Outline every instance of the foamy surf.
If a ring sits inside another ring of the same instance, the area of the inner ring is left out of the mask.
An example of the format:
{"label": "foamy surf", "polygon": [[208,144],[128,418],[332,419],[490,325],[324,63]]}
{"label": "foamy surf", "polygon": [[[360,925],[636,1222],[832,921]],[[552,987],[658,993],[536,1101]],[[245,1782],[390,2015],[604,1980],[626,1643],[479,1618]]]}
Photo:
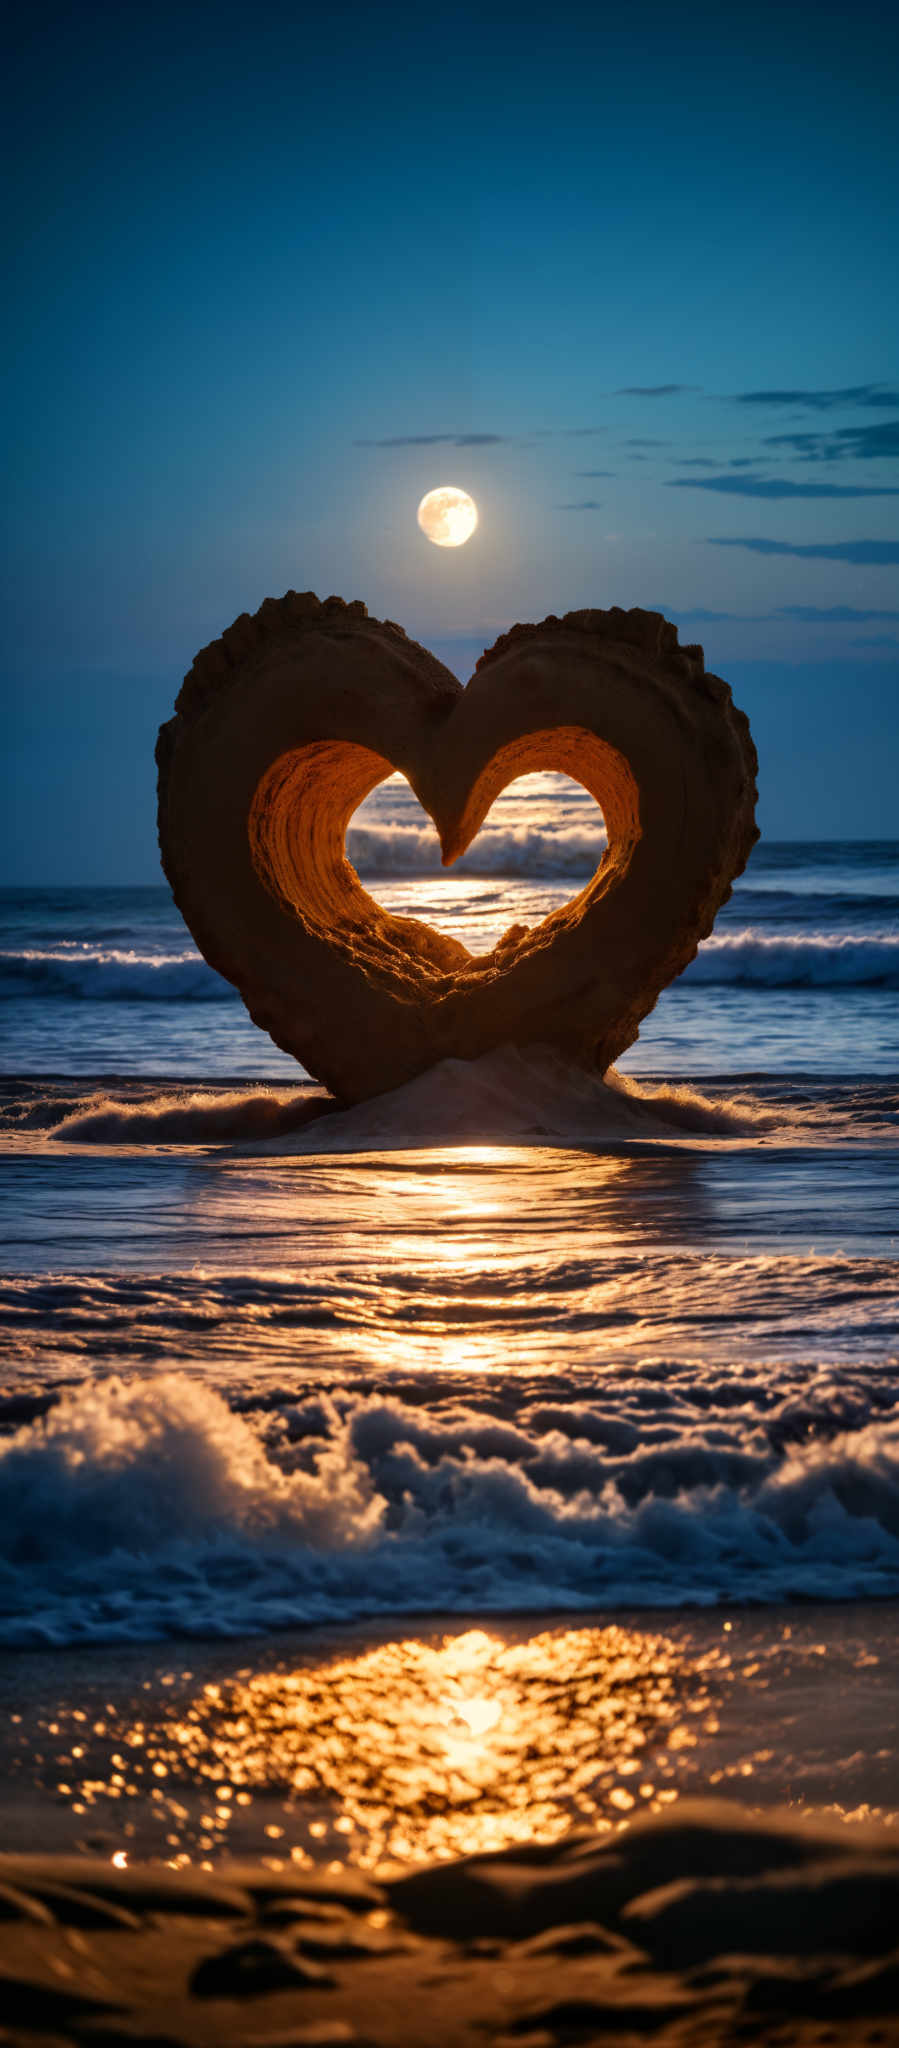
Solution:
{"label": "foamy surf", "polygon": [[865,987],[899,988],[899,933],[874,933],[862,936],[843,933],[781,934],[749,928],[736,932],[717,932],[707,939],[681,979],[712,985],[756,986],[782,989]]}
{"label": "foamy surf", "polygon": [[74,1104],[54,1121],[49,1110],[47,1136],[54,1140],[71,1144],[120,1146],[231,1145],[263,1140],[285,1140],[334,1106],[321,1092],[310,1088],[283,1092],[263,1089],[227,1091],[182,1090],[134,1101],[121,1100],[103,1091]]}
{"label": "foamy surf", "polygon": [[[168,952],[85,944],[0,950],[0,1001],[30,996],[93,1002],[237,1002],[236,992],[190,945]],[[858,936],[841,932],[781,933],[750,926],[737,931],[721,930],[706,940],[679,980],[680,984],[775,989],[899,989],[899,934],[884,930]],[[476,934],[445,905],[420,913],[475,944]],[[494,911],[493,918],[503,930],[510,917]],[[414,901],[403,906],[405,914],[417,915]]]}
{"label": "foamy surf", "polygon": [[514,1421],[453,1406],[439,1414],[386,1395],[326,1395],[250,1420],[192,1377],[172,1373],[145,1381],[90,1381],[0,1445],[0,1640],[18,1646],[255,1634],[301,1625],[390,1614],[642,1608],[804,1598],[841,1599],[899,1595],[899,1424],[894,1416],[849,1420],[837,1386],[823,1384],[806,1411],[806,1437],[794,1412],[787,1432],[762,1402],[737,1411],[724,1394],[690,1419],[674,1406],[663,1421],[645,1402],[653,1379],[618,1389],[631,1418],[581,1402],[524,1402]]}
{"label": "foamy surf", "polygon": [[613,1145],[694,1137],[738,1137],[776,1128],[777,1113],[747,1094],[715,1099],[688,1085],[649,1085],[611,1070],[604,1078],[548,1048],[508,1046],[471,1061],[447,1058],[405,1086],[344,1110],[320,1089],[168,1092],[157,1099],[119,1100],[105,1091],[66,1106],[57,1118],[33,1105],[29,1115],[56,1142],[105,1145],[240,1144],[287,1153],[353,1153],[447,1145]]}
{"label": "foamy surf", "polygon": [[[537,879],[570,878],[580,884],[588,880],[603,857],[607,843],[605,832],[600,827],[545,824],[541,827],[525,824],[500,830],[485,824],[473,844],[454,866],[458,876],[525,876]],[[363,877],[437,875],[442,872],[442,854],[436,833],[432,825],[396,821],[350,826],[346,839],[347,856]]]}
{"label": "foamy surf", "polygon": [[235,999],[235,992],[192,947],[173,953],[142,952],[132,948],[72,946],[51,948],[31,948],[0,953],[0,1000],[27,996],[103,1002],[205,1002]]}

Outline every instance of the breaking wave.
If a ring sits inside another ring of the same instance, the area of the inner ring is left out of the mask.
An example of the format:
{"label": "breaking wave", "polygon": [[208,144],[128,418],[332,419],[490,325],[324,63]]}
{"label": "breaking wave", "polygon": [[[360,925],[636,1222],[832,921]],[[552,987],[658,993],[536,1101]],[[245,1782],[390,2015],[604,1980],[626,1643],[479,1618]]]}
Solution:
{"label": "breaking wave", "polygon": [[99,1092],[66,1107],[62,1115],[53,1116],[52,1103],[32,1113],[32,1126],[43,1124],[53,1138],[71,1143],[109,1145],[178,1145],[255,1142],[290,1136],[332,1108],[330,1098],[300,1089],[284,1094],[264,1089],[232,1091],[183,1091],[174,1098],[171,1093],[134,1101],[121,1100]]}
{"label": "breaking wave", "polygon": [[717,934],[706,940],[683,978],[710,984],[746,984],[785,988],[867,986],[899,988],[899,933],[854,936],[835,934],[773,936],[751,929]]}
{"label": "breaking wave", "polygon": [[[234,1001],[235,990],[194,951],[155,954],[123,949],[84,947],[0,952],[0,999],[34,995],[96,1001]],[[682,979],[712,985],[752,985],[773,988],[899,987],[899,934],[885,933],[860,936],[829,934],[773,936],[751,929],[716,934],[706,940]]]}
{"label": "breaking wave", "polygon": [[83,948],[38,949],[0,953],[0,999],[32,995],[96,1001],[213,1001],[233,998],[234,990],[193,950],[169,954],[151,954],[128,949]]}
{"label": "breaking wave", "polygon": [[[460,876],[523,876],[546,879],[571,877],[580,884],[589,879],[602,857],[608,843],[602,826],[563,825],[544,829],[525,824],[503,830],[486,824],[468,851],[452,868]],[[361,875],[426,875],[442,873],[440,846],[432,825],[390,822],[350,826],[346,840],[347,855]]]}
{"label": "breaking wave", "polygon": [[58,1103],[51,1097],[33,1102],[15,1122],[18,1130],[43,1129],[54,1140],[77,1144],[134,1145],[242,1143],[261,1144],[271,1151],[355,1152],[438,1143],[612,1143],[669,1138],[684,1133],[728,1136],[777,1126],[777,1112],[746,1095],[715,1099],[688,1085],[650,1085],[611,1070],[605,1078],[544,1047],[507,1046],[470,1061],[447,1058],[403,1086],[342,1111],[323,1091],[307,1086],[285,1092],[257,1089],[144,1092],[135,1101],[100,1091]]}
{"label": "breaking wave", "polygon": [[382,1393],[321,1394],[253,1417],[234,1413],[219,1394],[182,1373],[152,1379],[88,1381],[0,1445],[0,1641],[17,1646],[269,1633],[283,1627],[388,1614],[606,1609],[810,1598],[896,1597],[899,1592],[899,1418],[825,1376],[802,1396],[731,1400],[707,1383],[702,1405],[666,1400],[664,1380],[618,1382],[607,1399],[529,1399],[511,1418],[448,1402],[439,1413]]}

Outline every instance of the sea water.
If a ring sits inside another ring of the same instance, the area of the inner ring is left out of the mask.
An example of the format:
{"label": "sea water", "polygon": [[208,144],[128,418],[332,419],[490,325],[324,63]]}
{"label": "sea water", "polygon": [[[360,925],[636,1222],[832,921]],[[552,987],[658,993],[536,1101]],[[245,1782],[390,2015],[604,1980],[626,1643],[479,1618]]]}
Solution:
{"label": "sea water", "polygon": [[[3,1073],[0,1512],[0,1640],[30,1646],[248,1634],[376,1616],[601,1610],[899,1595],[899,1357],[896,1114],[899,1067],[899,845],[760,843],[696,961],[661,999],[608,1090],[572,1075],[553,1056],[498,1054],[470,1069],[452,1062],[392,1100],[306,1124],[310,1086],[197,954],[165,887],[7,891],[0,901],[0,1067]],[[533,923],[584,884],[600,849],[593,806],[569,785],[564,800],[548,785],[509,798],[459,869],[441,870],[434,843],[401,788],[385,785],[358,820],[349,847],[367,887],[391,908],[428,918],[482,951],[512,922]]]}

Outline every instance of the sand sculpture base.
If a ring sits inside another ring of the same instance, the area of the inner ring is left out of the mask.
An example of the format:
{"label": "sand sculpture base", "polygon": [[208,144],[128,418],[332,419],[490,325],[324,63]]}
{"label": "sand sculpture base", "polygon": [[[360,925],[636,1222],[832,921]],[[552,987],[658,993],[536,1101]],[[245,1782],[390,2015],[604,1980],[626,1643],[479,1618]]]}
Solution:
{"label": "sand sculpture base", "polygon": [[[632,1043],[661,991],[691,960],[753,845],[756,757],[747,723],[723,681],[705,672],[701,648],[679,648],[676,628],[654,612],[584,611],[513,629],[482,657],[467,689],[398,626],[369,619],[364,605],[291,592],[239,620],[197,656],[158,742],[160,842],[163,864],[182,914],[207,961],[237,986],[254,1021],[344,1101],[358,1100],[398,1085],[445,1056],[471,1058],[504,1043],[552,1045],[602,1071]],[[399,768],[437,827],[445,865],[464,853],[506,784],[534,770],[560,770],[591,791],[605,816],[609,847],[588,886],[535,928],[512,927],[489,954],[473,958],[462,944],[414,919],[391,916],[365,891],[344,852],[351,815],[371,789]]]}

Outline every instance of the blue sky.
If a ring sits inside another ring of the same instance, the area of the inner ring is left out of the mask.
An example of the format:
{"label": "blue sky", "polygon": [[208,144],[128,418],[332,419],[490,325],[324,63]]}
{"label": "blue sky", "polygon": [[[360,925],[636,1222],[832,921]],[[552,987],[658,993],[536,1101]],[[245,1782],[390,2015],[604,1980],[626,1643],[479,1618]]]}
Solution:
{"label": "blue sky", "polygon": [[[5,120],[11,170],[7,217],[13,305],[7,427],[12,483],[3,648],[11,788],[1,866],[8,880],[155,879],[152,738],[195,651],[240,612],[291,586],[360,597],[435,647],[459,674],[510,621],[591,603],[663,607],[734,684],[762,743],[762,823],[773,835],[899,833],[899,351],[896,346],[896,26],[872,6],[548,8],[491,4],[432,15],[419,8],[196,7],[47,9],[14,51]],[[414,523],[419,495],[441,481],[471,489],[482,512],[476,539],[458,552],[430,547]]]}

